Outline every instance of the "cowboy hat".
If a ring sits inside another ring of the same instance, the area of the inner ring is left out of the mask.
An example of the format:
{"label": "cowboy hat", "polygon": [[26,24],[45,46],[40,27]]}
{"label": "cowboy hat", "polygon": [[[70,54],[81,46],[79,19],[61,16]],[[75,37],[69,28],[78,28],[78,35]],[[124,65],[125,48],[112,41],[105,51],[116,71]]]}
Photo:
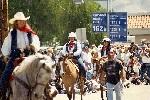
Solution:
{"label": "cowboy hat", "polygon": [[17,12],[14,16],[14,18],[10,19],[9,22],[11,24],[15,24],[13,23],[17,20],[24,20],[25,21],[29,19],[30,17],[31,16],[25,17],[23,13],[24,12]]}
{"label": "cowboy hat", "polygon": [[112,41],[108,38],[104,38],[103,41],[104,42],[105,41],[109,42]]}
{"label": "cowboy hat", "polygon": [[76,33],[72,32],[68,34],[70,35],[68,36],[69,38],[72,37],[76,38]]}

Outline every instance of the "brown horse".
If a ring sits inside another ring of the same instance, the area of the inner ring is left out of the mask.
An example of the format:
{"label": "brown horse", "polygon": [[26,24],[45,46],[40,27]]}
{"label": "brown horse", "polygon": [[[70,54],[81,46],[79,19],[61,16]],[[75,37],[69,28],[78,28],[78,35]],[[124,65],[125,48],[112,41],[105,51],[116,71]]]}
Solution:
{"label": "brown horse", "polygon": [[101,78],[103,77],[99,77],[101,76],[102,68],[103,64],[107,61],[107,57],[101,57],[101,59],[98,55],[98,53],[94,53],[93,56],[92,60],[93,64],[94,70],[96,73],[95,72],[95,77],[98,81],[100,84],[102,84],[102,85],[100,85],[101,97],[102,100],[104,100],[104,96],[103,93],[104,95],[104,91],[105,89],[101,86],[103,85],[104,85],[106,80],[105,81],[105,77]]}
{"label": "brown horse", "polygon": [[107,59],[103,57],[99,57],[98,52],[92,52],[92,60],[94,72],[95,78],[99,78],[101,68],[103,64],[106,60]]}
{"label": "brown horse", "polygon": [[77,66],[76,65],[73,61],[72,59],[68,59],[68,57],[64,57],[62,64],[62,69],[64,74],[62,76],[62,80],[65,88],[67,92],[67,95],[69,99],[70,100],[72,99],[72,95],[73,96],[73,100],[75,100],[75,92],[74,85],[77,83],[78,84],[80,89],[81,99],[82,100],[83,91],[84,83],[84,79],[80,74],[79,76],[79,71]]}

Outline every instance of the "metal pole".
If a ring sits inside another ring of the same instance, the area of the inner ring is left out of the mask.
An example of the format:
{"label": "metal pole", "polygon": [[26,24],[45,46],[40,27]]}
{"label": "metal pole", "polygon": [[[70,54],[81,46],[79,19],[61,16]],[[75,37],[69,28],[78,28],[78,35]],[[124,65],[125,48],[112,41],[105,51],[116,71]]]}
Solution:
{"label": "metal pole", "polygon": [[107,0],[107,34],[109,38],[109,23],[110,25],[109,20],[109,0]]}

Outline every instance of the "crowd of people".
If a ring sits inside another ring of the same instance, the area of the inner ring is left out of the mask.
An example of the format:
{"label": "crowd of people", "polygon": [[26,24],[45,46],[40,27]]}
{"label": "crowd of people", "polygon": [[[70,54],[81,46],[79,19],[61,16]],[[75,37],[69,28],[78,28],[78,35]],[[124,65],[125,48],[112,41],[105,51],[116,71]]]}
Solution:
{"label": "crowd of people", "polygon": [[[102,44],[101,44],[98,46],[94,45],[96,44],[89,45],[89,44],[86,40],[86,42],[82,48],[82,51],[80,51],[80,55],[83,62],[84,68],[86,71],[86,79],[90,82],[88,83],[93,82],[93,87],[94,87],[94,85],[94,83],[98,89],[99,87],[99,81],[102,79],[97,80],[97,74],[101,73],[100,74],[98,77],[105,77],[101,74],[104,73],[101,71],[98,73],[96,66],[94,62],[94,60],[98,60],[101,67],[98,68],[102,68],[106,75],[106,87],[108,88],[112,88],[114,89],[109,89],[107,90],[107,94],[108,100],[114,100],[111,98],[113,98],[112,94],[113,90],[116,90],[116,95],[117,99],[115,100],[122,100],[121,98],[122,88],[120,84],[125,84],[127,81],[129,88],[129,84],[133,84],[138,85],[143,84],[147,85],[150,84],[150,48],[148,43],[146,43],[146,40],[142,39],[140,44],[136,44],[133,42],[129,44],[125,43],[118,44],[112,43],[110,39],[108,38],[104,38]],[[64,50],[66,50],[66,47],[64,47],[64,49],[60,53],[64,54]],[[96,92],[96,88],[93,88],[93,89],[92,91]],[[75,38],[75,34],[73,37]],[[119,88],[119,92],[118,90]]]}
{"label": "crowd of people", "polygon": [[[77,42],[75,33],[71,32],[69,35],[69,41],[64,46],[62,51],[60,51],[57,58],[68,54],[70,56],[78,56],[79,59],[80,57],[82,67],[79,67],[79,70],[82,70],[84,73],[86,70],[86,76],[84,76],[89,84],[91,83],[94,85],[91,89],[92,92],[95,92],[99,87],[99,81],[102,80],[96,77],[101,77],[102,73],[101,71],[98,71],[96,63],[94,62],[95,60],[99,61],[99,65],[105,73],[106,75],[106,86],[107,88],[111,88],[115,87],[117,92],[119,88],[120,90],[118,94],[117,93],[118,99],[116,100],[122,100],[120,99],[120,95],[122,87],[118,87],[116,86],[120,86],[119,84],[125,83],[126,81],[136,85],[144,84],[147,85],[149,84],[150,75],[149,66],[150,60],[149,51],[150,53],[149,44],[145,42],[147,41],[145,40],[141,40],[141,44],[135,44],[134,42],[126,44],[127,43],[118,44],[112,43],[110,39],[108,38],[104,38],[102,43],[98,46],[94,45],[96,44],[89,45],[88,41],[85,42],[83,47],[82,45]],[[112,91],[109,91],[107,96],[112,100]],[[76,51],[73,51],[75,47]],[[77,53],[78,51],[78,55],[76,55]],[[70,38],[72,38],[74,39],[70,39]],[[77,45],[75,44],[78,43]]]}
{"label": "crowd of people", "polygon": [[[132,84],[139,85],[143,84],[148,85],[150,84],[150,48],[148,43],[146,43],[146,40],[142,39],[140,44],[136,44],[133,42],[130,44],[121,43],[123,44],[117,44],[111,43],[110,45],[110,41],[108,38],[104,38],[103,43],[104,44],[101,44],[97,47],[94,45],[88,48],[84,48],[91,56],[87,56],[89,57],[92,59],[93,59],[95,55],[93,54],[96,54],[96,57],[102,59],[100,58],[105,58],[107,54],[107,58],[108,62],[107,62],[103,64],[104,70],[106,73],[106,81],[109,83],[106,83],[107,87],[107,88],[111,88],[118,84],[119,80],[116,83],[115,81],[118,76],[119,75],[115,74],[117,72],[113,72],[113,64],[115,63],[111,63],[109,66],[109,60],[110,55],[113,55],[113,59],[121,63],[122,67],[124,70],[125,75],[121,77],[126,77],[121,81],[125,82],[129,82]],[[109,91],[107,97],[108,95],[108,100],[112,100],[112,96],[110,92],[110,90],[107,91]],[[90,71],[90,75],[94,76],[94,67],[92,67],[93,68],[92,72],[91,70],[86,71],[89,73]],[[92,60],[90,62],[86,57],[88,57],[86,56],[82,58],[92,64]],[[116,67],[117,68],[115,71],[120,69],[118,64]],[[112,72],[115,78],[113,80]],[[122,100],[119,98],[115,100]],[[110,68],[106,68],[110,66],[112,67]],[[118,97],[117,95],[121,95],[119,94],[116,95],[116,97]],[[110,77],[109,79],[109,75],[110,73]],[[83,53],[84,56],[85,53]],[[84,50],[82,51],[84,52]],[[111,82],[111,86],[110,84]],[[106,42],[108,43],[105,43]],[[108,63],[108,66],[107,64]],[[109,71],[110,70],[112,71]]]}

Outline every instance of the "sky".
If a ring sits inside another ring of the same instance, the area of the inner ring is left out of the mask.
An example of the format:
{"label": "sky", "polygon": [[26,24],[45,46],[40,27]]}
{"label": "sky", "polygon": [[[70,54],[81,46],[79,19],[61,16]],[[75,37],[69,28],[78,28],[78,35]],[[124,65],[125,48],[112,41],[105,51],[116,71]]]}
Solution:
{"label": "sky", "polygon": [[[114,10],[115,11],[124,11],[130,13],[145,12],[150,12],[150,0],[112,0],[113,2],[112,3],[112,7]],[[106,6],[107,3],[103,1],[102,2],[101,4],[104,6]]]}

